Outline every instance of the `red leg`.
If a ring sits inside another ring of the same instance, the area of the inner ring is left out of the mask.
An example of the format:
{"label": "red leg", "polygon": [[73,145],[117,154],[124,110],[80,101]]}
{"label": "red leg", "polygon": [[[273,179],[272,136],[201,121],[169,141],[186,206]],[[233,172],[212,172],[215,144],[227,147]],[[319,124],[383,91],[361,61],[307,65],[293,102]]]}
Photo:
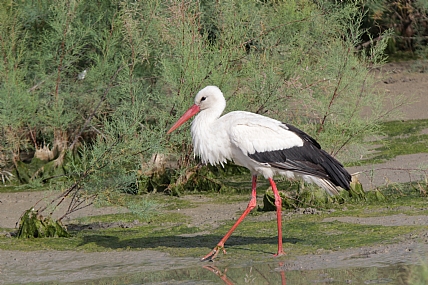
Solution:
{"label": "red leg", "polygon": [[281,283],[282,285],[286,285],[286,278],[284,269],[283,269],[284,263],[279,263],[279,266],[282,270],[280,271],[281,279]]}
{"label": "red leg", "polygon": [[226,275],[227,271],[227,267],[224,271],[224,273],[222,273],[219,269],[214,266],[204,266],[202,267],[212,272],[222,279],[225,284],[230,285],[234,285],[234,284]]}
{"label": "red leg", "polygon": [[252,190],[251,199],[246,209],[240,217],[232,227],[220,241],[214,249],[208,254],[201,259],[201,261],[212,260],[216,257],[219,251],[219,250],[223,250],[224,254],[226,252],[224,248],[224,244],[231,235],[233,232],[237,227],[244,219],[249,212],[256,207],[256,192],[257,176],[253,174],[252,181]]}
{"label": "red leg", "polygon": [[271,185],[274,195],[275,199],[275,203],[277,215],[278,238],[278,251],[276,255],[274,256],[277,256],[285,254],[282,247],[282,219],[281,215],[282,201],[278,191],[275,183],[272,178],[268,178]]}

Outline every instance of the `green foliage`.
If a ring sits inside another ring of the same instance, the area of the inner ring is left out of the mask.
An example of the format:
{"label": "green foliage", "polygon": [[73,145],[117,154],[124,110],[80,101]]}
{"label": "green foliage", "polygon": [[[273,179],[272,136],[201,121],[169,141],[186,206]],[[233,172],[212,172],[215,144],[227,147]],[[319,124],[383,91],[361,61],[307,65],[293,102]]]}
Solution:
{"label": "green foliage", "polygon": [[30,209],[25,212],[21,218],[17,235],[18,238],[32,238],[55,237],[70,237],[66,229],[59,221],[55,221],[49,217],[45,217],[41,216],[38,212],[33,209]]}
{"label": "green foliage", "polygon": [[[75,182],[68,190],[79,192],[76,199],[80,197],[92,198],[94,202],[103,205],[114,205],[130,207],[133,211],[143,216],[149,213],[155,207],[143,201],[136,204],[135,201],[127,199],[125,193],[134,194],[138,191],[136,171],[141,167],[142,156],[141,145],[150,148],[158,139],[144,134],[140,123],[144,114],[142,110],[141,105],[136,103],[125,111],[119,110],[112,114],[108,121],[103,122],[103,135],[98,137],[90,146],[86,145],[80,149],[79,154],[71,157],[72,162],[68,165],[68,171],[72,177],[75,177]],[[138,205],[141,206],[139,211],[136,211]]]}
{"label": "green foliage", "polygon": [[[0,151],[6,168],[14,168],[23,183],[42,178],[72,197],[71,211],[81,209],[80,199],[105,204],[127,205],[126,193],[145,193],[150,187],[156,191],[170,190],[177,194],[186,189],[204,189],[218,191],[222,186],[206,168],[196,170],[197,161],[193,159],[190,137],[185,128],[166,138],[165,129],[190,105],[195,92],[207,85],[219,85],[228,100],[228,110],[242,109],[268,115],[297,125],[318,139],[327,150],[345,160],[361,156],[361,139],[378,131],[378,122],[389,114],[382,106],[382,95],[371,92],[370,68],[383,62],[383,51],[388,39],[381,40],[367,53],[359,52],[354,48],[361,40],[362,33],[359,29],[363,15],[356,3],[334,5],[304,0],[282,1],[169,1],[151,0],[134,2],[111,0],[98,2],[60,0],[53,5],[48,1],[28,1],[14,2],[1,0],[0,20]],[[167,170],[168,178],[153,172],[153,167],[163,171],[169,167],[150,165],[152,155],[175,153],[178,170]],[[30,163],[24,161],[23,153],[31,153],[45,147],[53,154],[41,172],[36,159]],[[362,111],[368,108],[372,111],[370,116],[362,117]],[[59,181],[59,177],[67,177],[69,181]]]}

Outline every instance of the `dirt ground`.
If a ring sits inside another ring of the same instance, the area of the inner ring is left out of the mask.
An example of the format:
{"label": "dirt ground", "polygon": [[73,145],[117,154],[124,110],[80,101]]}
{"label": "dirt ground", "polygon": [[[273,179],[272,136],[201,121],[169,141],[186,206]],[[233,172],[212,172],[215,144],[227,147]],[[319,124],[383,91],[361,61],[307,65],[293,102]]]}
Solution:
{"label": "dirt ground", "polygon": [[[24,252],[11,250],[0,250],[0,284],[59,281],[64,277],[64,268],[66,268],[68,282],[92,279],[136,272],[176,268],[197,264],[199,260],[192,258],[175,258],[163,253],[148,250],[140,251],[123,251],[90,253],[70,251],[57,252],[47,251]],[[423,244],[413,242],[413,240],[403,238],[403,242],[392,245],[382,245],[336,252],[321,252],[317,255],[302,256],[285,264],[287,270],[304,269],[333,268],[348,266],[372,266],[394,260],[399,256],[401,261],[405,262],[413,260],[416,256],[409,253],[420,252],[423,257],[428,251],[428,243]],[[428,75],[413,69],[416,63],[392,63],[386,65],[381,73],[375,73],[379,80],[376,87],[380,90],[384,90],[394,96],[405,95],[410,103],[402,108],[403,119],[428,119],[427,107],[428,103]],[[370,166],[349,168],[350,173],[359,172],[367,173],[368,167],[375,169],[375,177],[371,178],[364,174],[359,177],[365,189],[391,182],[404,182],[421,178],[419,173],[414,173],[413,177],[409,172],[398,170],[404,168],[414,169],[428,164],[428,154],[414,154],[416,155],[400,156],[386,163]],[[49,193],[39,192],[21,192],[19,193],[0,193],[0,228],[14,228],[21,214],[37,202],[49,198]],[[194,226],[206,224],[216,227],[223,221],[236,217],[236,213],[245,209],[247,202],[240,202],[235,205],[214,205],[206,204],[202,207],[180,210],[192,219]],[[339,218],[344,221],[356,223],[378,225],[396,225],[409,224],[428,225],[428,216],[416,216],[397,215],[386,218]],[[71,219],[92,215],[97,215],[125,211],[125,209],[88,207],[74,214]],[[264,214],[262,219],[275,219],[275,212]],[[428,229],[424,236],[428,240]],[[208,199],[193,197],[189,199]],[[354,258],[363,256],[366,258]]]}

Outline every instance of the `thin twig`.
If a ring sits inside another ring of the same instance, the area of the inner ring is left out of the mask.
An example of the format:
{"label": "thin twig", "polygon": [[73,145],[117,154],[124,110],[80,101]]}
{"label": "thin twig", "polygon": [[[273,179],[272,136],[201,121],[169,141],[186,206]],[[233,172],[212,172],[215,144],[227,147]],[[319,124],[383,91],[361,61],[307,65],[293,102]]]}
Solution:
{"label": "thin twig", "polygon": [[[335,87],[335,89],[331,98],[327,109],[322,119],[319,127],[317,131],[317,134],[321,133],[321,132],[323,129],[327,118],[330,114],[330,110],[335,100],[339,95],[339,88],[343,78],[343,71],[347,65],[349,56],[346,56],[343,64],[339,71],[338,76],[338,82]],[[349,54],[350,51],[349,47],[347,53]]]}
{"label": "thin twig", "polygon": [[[59,218],[58,217],[58,221],[60,221],[67,216],[73,212],[83,209],[92,205],[93,203],[93,201],[81,207],[75,208],[73,208],[73,210],[69,212],[67,212]],[[97,197],[95,196],[95,194],[93,198]],[[80,202],[79,205],[81,204]]]}

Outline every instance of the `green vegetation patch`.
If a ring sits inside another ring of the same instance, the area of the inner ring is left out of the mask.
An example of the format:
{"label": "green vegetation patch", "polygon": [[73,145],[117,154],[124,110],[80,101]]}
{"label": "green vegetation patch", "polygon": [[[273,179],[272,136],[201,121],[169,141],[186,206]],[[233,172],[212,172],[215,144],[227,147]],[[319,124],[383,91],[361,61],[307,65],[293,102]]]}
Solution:
{"label": "green vegetation patch", "polygon": [[373,150],[374,153],[369,160],[358,161],[358,164],[368,164],[384,162],[400,155],[404,155],[422,153],[428,153],[428,132],[424,131],[428,129],[428,120],[424,119],[420,120],[394,121],[385,122],[381,123],[381,128],[385,137],[371,142],[371,145],[375,146]]}
{"label": "green vegetation patch", "polygon": [[66,229],[61,223],[60,221],[55,220],[50,217],[44,217],[38,214],[38,212],[33,209],[30,209],[25,212],[21,218],[19,228],[17,234],[17,238],[28,238],[35,237],[33,238],[50,237],[68,237],[69,235]]}
{"label": "green vegetation patch", "polygon": [[[321,250],[337,250],[374,245],[381,243],[389,243],[398,242],[397,237],[407,234],[423,231],[424,226],[391,226],[365,225],[340,222],[336,221],[332,222],[321,222],[325,215],[303,215],[283,222],[283,233],[284,251],[290,256],[295,256],[305,254],[313,254]],[[265,258],[267,255],[259,253],[268,253],[272,254],[276,253],[277,247],[277,233],[276,220],[261,223],[257,221],[246,221],[239,227],[226,244],[226,249],[233,250],[233,254],[245,255],[252,251],[252,258]],[[215,232],[225,232],[227,225],[222,229]],[[232,259],[239,258],[235,255]]]}
{"label": "green vegetation patch", "polygon": [[382,123],[383,131],[384,133],[390,137],[393,137],[407,135],[417,135],[423,130],[428,128],[428,120],[426,119],[420,119],[422,120],[392,121]]}

